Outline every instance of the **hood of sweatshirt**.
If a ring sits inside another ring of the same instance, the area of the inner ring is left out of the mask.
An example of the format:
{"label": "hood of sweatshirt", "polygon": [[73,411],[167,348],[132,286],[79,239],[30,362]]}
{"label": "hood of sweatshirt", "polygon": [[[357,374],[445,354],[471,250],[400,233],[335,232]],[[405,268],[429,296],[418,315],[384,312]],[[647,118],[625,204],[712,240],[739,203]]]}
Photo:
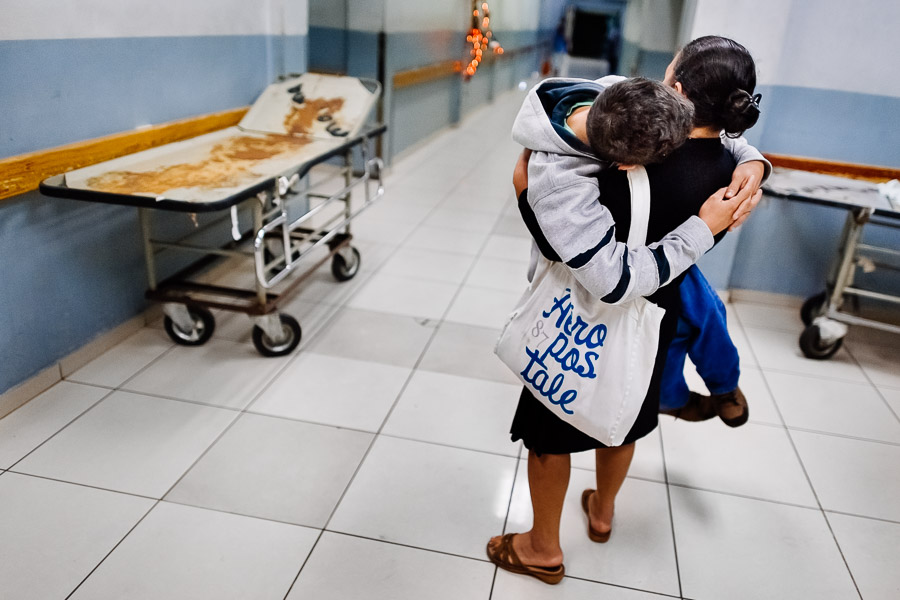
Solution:
{"label": "hood of sweatshirt", "polygon": [[583,102],[593,102],[599,93],[611,84],[625,78],[616,76],[608,76],[596,81],[568,78],[547,78],[529,91],[514,122],[512,130],[513,140],[525,147],[533,150],[560,154],[593,157],[593,153],[588,145],[580,140],[565,128],[565,121],[574,105]]}

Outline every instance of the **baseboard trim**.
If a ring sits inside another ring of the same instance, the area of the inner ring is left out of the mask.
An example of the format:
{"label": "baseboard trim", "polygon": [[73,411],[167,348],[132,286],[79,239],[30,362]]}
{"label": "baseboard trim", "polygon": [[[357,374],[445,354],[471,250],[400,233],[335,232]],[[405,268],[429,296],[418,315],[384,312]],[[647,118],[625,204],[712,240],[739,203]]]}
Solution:
{"label": "baseboard trim", "polygon": [[745,289],[729,289],[731,302],[743,302],[774,305],[792,308],[800,308],[805,298],[784,294]]}
{"label": "baseboard trim", "polygon": [[146,317],[142,314],[128,320],[103,334],[60,360],[59,365],[62,377],[66,378],[111,348],[140,330],[146,323]]}
{"label": "baseboard trim", "polygon": [[60,361],[0,395],[0,417],[1,419],[27,403],[116,345],[140,330],[161,312],[154,304],[150,309],[102,334],[97,338],[64,357]]}
{"label": "baseboard trim", "polygon": [[0,419],[24,405],[62,380],[60,367],[57,363],[0,395]]}

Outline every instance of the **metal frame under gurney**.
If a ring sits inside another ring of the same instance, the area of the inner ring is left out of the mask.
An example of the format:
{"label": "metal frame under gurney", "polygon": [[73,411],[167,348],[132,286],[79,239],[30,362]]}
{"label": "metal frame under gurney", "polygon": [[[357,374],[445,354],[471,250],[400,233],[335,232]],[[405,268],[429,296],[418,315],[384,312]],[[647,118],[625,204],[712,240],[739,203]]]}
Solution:
{"label": "metal frame under gurney", "polygon": [[826,291],[806,299],[801,309],[801,317],[806,327],[799,339],[799,345],[805,356],[817,359],[828,359],[838,351],[848,331],[847,325],[859,325],[900,334],[900,326],[851,314],[845,310],[845,299],[865,297],[893,304],[900,304],[900,297],[855,287],[856,268],[869,272],[878,268],[900,272],[900,261],[891,264],[883,259],[900,259],[900,250],[860,243],[863,229],[868,223],[900,230],[900,209],[894,207],[886,197],[880,195],[873,183],[798,171],[777,169],[764,188],[766,193],[785,198],[840,208],[848,211],[840,241],[837,257],[826,282]]}
{"label": "metal frame under gurney", "polygon": [[[178,143],[134,155],[129,164],[138,164],[144,171],[111,171],[120,159],[108,162],[105,170],[94,167],[85,176],[58,175],[45,180],[40,187],[45,195],[134,206],[138,207],[149,283],[147,297],[162,303],[167,334],[179,345],[201,345],[211,337],[216,323],[210,308],[247,313],[253,322],[253,343],[264,356],[278,356],[290,353],[298,346],[303,332],[295,318],[278,312],[279,305],[319,266],[330,258],[332,274],[341,282],[356,276],[361,260],[358,250],[351,245],[350,222],[383,195],[381,158],[370,157],[370,141],[386,132],[384,124],[351,136],[351,128],[339,129],[333,97],[327,107],[316,99],[307,102],[305,97],[336,80],[359,80],[307,74],[269,87],[242,122],[273,118],[258,107],[291,92],[293,110],[299,105],[305,112],[313,104],[316,131],[289,132],[272,134],[265,126],[254,128],[239,127]],[[212,190],[183,187],[159,195],[122,193],[116,186],[110,191],[98,191],[98,177],[127,174],[129,183],[138,175],[170,176],[172,172],[183,173],[183,155],[214,157],[196,164],[213,168],[223,161],[221,148],[236,140],[244,144],[236,151],[239,180]],[[189,213],[230,210],[232,242],[214,246],[153,238],[152,209]],[[189,280],[220,257],[249,259],[253,265],[255,284],[252,290],[210,284]],[[157,277],[156,249],[167,249],[203,255],[202,259],[161,282]],[[287,149],[268,163],[280,170],[276,176],[262,177],[247,167],[246,156],[255,156],[269,145],[287,144]],[[343,157],[343,165],[328,179],[309,185],[310,171],[336,157]],[[328,251],[276,294],[270,291],[323,249]],[[348,103],[356,120],[364,120],[373,102],[367,97],[366,102]],[[250,208],[253,225],[249,230],[240,227],[238,208]],[[366,191],[363,203],[355,209],[351,206],[351,192],[359,185]],[[289,217],[289,205],[305,201],[306,211],[292,221]],[[353,150],[359,150],[364,168],[360,176],[353,174]],[[341,189],[324,194],[318,190],[342,177]],[[368,91],[376,96],[381,90],[376,82],[363,82]],[[287,168],[283,168],[297,155],[308,159]],[[372,178],[379,183],[374,193],[369,189]],[[315,136],[324,128],[328,134]]]}

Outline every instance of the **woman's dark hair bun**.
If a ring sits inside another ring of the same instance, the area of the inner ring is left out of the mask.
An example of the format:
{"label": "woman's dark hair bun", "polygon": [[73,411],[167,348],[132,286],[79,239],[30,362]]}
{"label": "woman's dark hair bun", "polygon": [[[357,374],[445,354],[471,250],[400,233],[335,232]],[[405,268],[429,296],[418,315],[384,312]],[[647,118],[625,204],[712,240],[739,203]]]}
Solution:
{"label": "woman's dark hair bun", "polygon": [[722,113],[723,124],[727,137],[739,137],[745,130],[750,128],[757,123],[760,115],[759,102],[761,98],[760,94],[753,96],[745,90],[741,89],[732,92],[726,100]]}
{"label": "woman's dark hair bun", "polygon": [[756,85],[756,68],[752,57],[745,47],[733,40],[719,36],[705,36],[689,42],[677,55],[674,66],[674,81],[682,84],[684,93],[694,105],[695,111],[694,126],[699,127],[710,127],[724,132],[732,137],[736,137],[755,124],[759,117],[759,95],[753,96]]}

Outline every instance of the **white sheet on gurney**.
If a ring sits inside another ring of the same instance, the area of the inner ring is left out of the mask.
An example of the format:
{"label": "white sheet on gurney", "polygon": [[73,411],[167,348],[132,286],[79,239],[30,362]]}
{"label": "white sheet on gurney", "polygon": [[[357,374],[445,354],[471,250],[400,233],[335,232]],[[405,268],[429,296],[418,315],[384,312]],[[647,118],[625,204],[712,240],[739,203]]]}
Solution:
{"label": "white sheet on gurney", "polygon": [[[355,135],[362,128],[378,97],[378,92],[370,90],[358,78],[307,73],[298,77],[268,86],[238,125],[245,130],[292,135],[305,134],[315,138],[330,139]],[[293,99],[300,93],[304,99],[303,104],[296,104]]]}
{"label": "white sheet on gurney", "polygon": [[[276,176],[292,172],[299,166],[320,156],[338,146],[361,129],[378,96],[355,78],[308,74],[269,86],[237,126],[125,156],[67,173],[64,178],[68,187],[92,191],[141,196],[194,203],[215,202],[232,196]],[[300,105],[291,100],[300,92],[305,101]]]}
{"label": "white sheet on gurney", "polygon": [[892,205],[887,198],[879,193],[876,184],[872,182],[791,169],[775,168],[772,174],[765,184],[764,189],[781,195],[818,200],[849,206],[871,207],[881,211],[900,214]]}

